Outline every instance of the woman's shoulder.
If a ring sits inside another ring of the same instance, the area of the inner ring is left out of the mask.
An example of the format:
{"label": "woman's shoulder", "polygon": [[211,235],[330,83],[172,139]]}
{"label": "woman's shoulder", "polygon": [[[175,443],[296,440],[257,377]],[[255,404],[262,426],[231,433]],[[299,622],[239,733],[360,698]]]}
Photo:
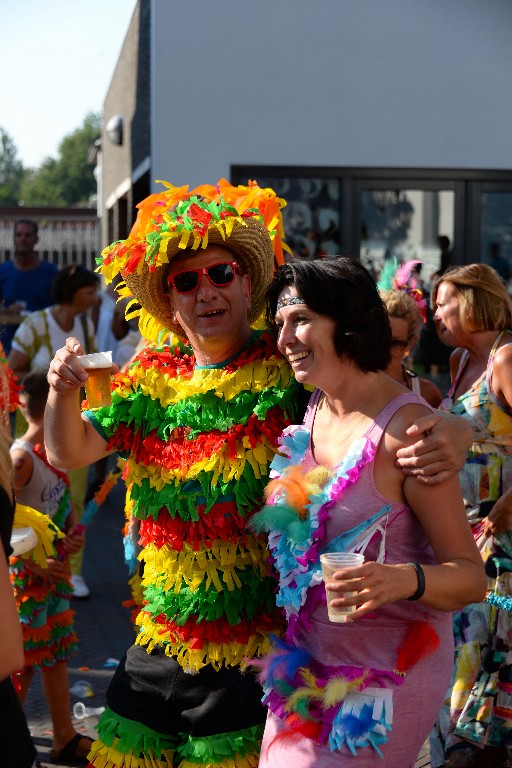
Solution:
{"label": "woman's shoulder", "polygon": [[400,448],[406,447],[418,441],[417,436],[411,437],[407,434],[408,428],[418,419],[432,414],[432,408],[419,396],[415,396],[410,393],[410,399],[401,404],[396,397],[393,402],[397,406],[384,429],[385,441],[386,448],[395,456],[396,451]]}
{"label": "woman's shoulder", "polygon": [[442,400],[442,394],[435,383],[425,378],[419,378],[421,396],[426,400],[428,404],[434,408],[438,407]]}

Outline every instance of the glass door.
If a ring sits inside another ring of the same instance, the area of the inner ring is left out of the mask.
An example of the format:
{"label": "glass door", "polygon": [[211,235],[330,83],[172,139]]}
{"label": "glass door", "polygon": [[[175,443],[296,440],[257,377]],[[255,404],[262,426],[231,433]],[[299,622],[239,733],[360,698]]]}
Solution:
{"label": "glass door", "polygon": [[507,185],[499,186],[482,184],[480,199],[480,235],[479,239],[480,255],[479,261],[489,264],[498,272],[505,282],[509,283],[512,276],[512,187]]}
{"label": "glass door", "polygon": [[421,188],[421,183],[397,186],[381,183],[373,185],[365,180],[360,189],[360,254],[362,262],[378,277],[391,264],[402,264],[410,260],[421,261],[421,278],[429,285],[433,275],[453,264],[453,247],[455,235],[455,189]]}

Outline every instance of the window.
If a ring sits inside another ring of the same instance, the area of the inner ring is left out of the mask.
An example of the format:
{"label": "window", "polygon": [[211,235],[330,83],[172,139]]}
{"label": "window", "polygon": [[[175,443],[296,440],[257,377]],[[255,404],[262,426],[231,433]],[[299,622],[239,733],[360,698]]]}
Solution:
{"label": "window", "polygon": [[425,279],[441,266],[491,260],[491,251],[497,251],[500,257],[512,264],[512,170],[332,167],[234,165],[230,171],[233,184],[246,184],[248,178],[257,179],[261,186],[271,186],[289,202],[283,213],[287,241],[296,255],[313,258],[335,253],[361,257],[364,263],[378,271],[387,257],[393,253],[401,261],[416,257],[423,262]]}

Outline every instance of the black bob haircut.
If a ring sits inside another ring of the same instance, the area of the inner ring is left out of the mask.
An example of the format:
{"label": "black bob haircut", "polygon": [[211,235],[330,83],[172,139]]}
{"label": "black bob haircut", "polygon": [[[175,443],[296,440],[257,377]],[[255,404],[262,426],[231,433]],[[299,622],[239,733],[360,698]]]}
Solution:
{"label": "black bob haircut", "polygon": [[390,362],[391,333],[387,310],[379,294],[375,281],[358,259],[340,257],[312,261],[294,260],[280,267],[276,273],[267,293],[267,325],[277,334],[275,319],[278,298],[285,287],[293,285],[308,307],[316,313],[331,318],[335,323],[334,346],[339,357],[345,356],[356,363],[361,370],[367,372],[385,370]]}
{"label": "black bob haircut", "polygon": [[71,304],[74,296],[81,288],[93,286],[98,287],[100,283],[99,277],[94,273],[80,265],[68,265],[60,270],[57,274],[52,285],[52,299],[55,304]]}

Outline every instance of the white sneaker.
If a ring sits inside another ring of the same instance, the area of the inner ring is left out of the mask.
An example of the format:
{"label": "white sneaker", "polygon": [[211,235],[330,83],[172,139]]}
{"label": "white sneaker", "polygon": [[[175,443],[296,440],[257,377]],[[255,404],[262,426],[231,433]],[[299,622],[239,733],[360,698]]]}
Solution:
{"label": "white sneaker", "polygon": [[73,590],[72,597],[77,598],[86,598],[90,596],[90,591],[85,581],[82,576],[78,574],[79,575],[71,575],[71,583]]}

